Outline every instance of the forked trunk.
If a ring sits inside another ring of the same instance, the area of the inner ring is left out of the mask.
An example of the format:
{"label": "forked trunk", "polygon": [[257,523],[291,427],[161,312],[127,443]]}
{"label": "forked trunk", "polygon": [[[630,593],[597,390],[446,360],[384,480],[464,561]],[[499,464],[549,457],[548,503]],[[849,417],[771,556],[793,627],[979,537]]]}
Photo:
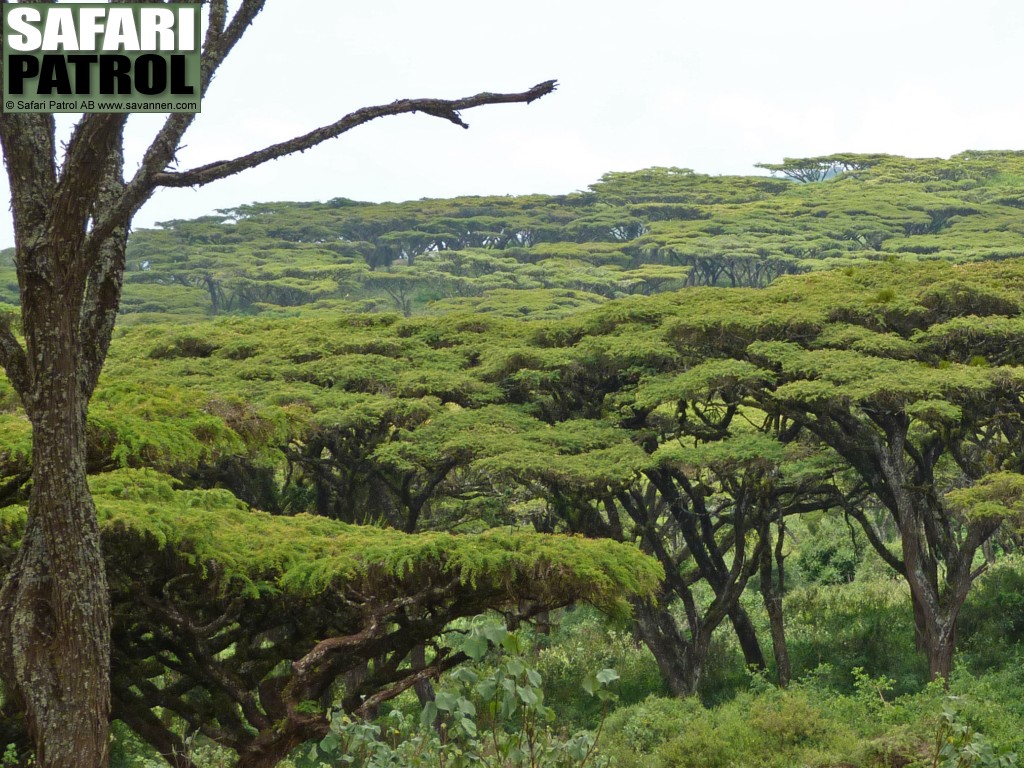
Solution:
{"label": "forked trunk", "polygon": [[[916,647],[925,654],[928,660],[930,680],[945,680],[947,685],[951,673],[956,643],[956,620],[935,607],[929,608],[927,602],[919,599],[914,595],[912,586],[912,601],[914,609]],[[958,614],[960,605],[953,607]]]}
{"label": "forked trunk", "polygon": [[704,632],[698,632],[693,643],[683,638],[670,612],[664,607],[652,606],[645,601],[638,600],[633,602],[635,623],[639,637],[653,654],[667,686],[672,696],[683,697],[697,694],[702,681],[709,651],[709,639]]}
{"label": "forked trunk", "polygon": [[108,762],[110,604],[95,509],[87,486],[85,466],[85,401],[78,375],[74,310],[66,305],[48,316],[35,318],[31,329],[35,387],[28,410],[33,429],[33,471],[27,525],[21,548],[0,593],[0,658],[5,676],[25,710],[39,768],[102,768]]}
{"label": "forked trunk", "polygon": [[771,529],[768,525],[761,534],[766,540],[760,554],[760,590],[769,620],[769,628],[780,688],[786,688],[790,682],[792,670],[786,637],[783,607],[783,596],[785,587],[784,544],[786,528],[781,518],[778,525],[779,529],[774,548],[775,566],[777,570],[777,581],[773,572],[773,550],[771,544]]}

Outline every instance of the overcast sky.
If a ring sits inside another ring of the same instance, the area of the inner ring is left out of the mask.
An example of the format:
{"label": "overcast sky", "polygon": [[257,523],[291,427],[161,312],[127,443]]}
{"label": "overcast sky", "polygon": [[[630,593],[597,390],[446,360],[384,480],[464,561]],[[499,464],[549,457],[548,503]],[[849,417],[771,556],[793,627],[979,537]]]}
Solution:
{"label": "overcast sky", "polygon": [[[1024,149],[1024,4],[1017,0],[687,0],[517,0],[508,3],[473,0],[268,0],[268,6],[215,79],[179,159],[182,168],[233,156],[328,123],[359,107],[406,97],[460,97],[483,91],[520,91],[546,79],[559,79],[559,91],[531,105],[498,105],[465,112],[470,131],[424,115],[384,118],[310,151],[198,190],[159,191],[134,220],[136,228],[253,201],[351,199],[378,201],[479,194],[563,193],[585,188],[605,172],[677,165],[712,174],[756,172],[753,163],[842,151],[883,152],[916,156],[947,156],[966,149]],[[135,115],[129,123],[129,171],[133,170],[159,117]],[[8,215],[0,227],[0,247],[14,244]]]}

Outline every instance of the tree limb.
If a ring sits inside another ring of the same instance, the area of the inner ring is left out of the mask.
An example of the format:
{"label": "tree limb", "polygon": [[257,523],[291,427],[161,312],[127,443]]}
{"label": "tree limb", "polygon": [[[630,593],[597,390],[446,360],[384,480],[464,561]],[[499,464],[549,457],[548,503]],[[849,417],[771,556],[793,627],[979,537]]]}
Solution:
{"label": "tree limb", "polygon": [[309,149],[379,117],[420,112],[449,120],[464,128],[469,128],[459,115],[460,110],[498,103],[529,103],[552,92],[556,86],[556,81],[550,79],[522,93],[500,94],[486,92],[456,100],[428,99],[404,99],[385,105],[362,108],[325,127],[231,160],[219,161],[183,172],[165,172],[156,174],[154,181],[157,186],[172,187],[201,186],[282,157]]}
{"label": "tree limb", "polygon": [[352,714],[361,717],[366,717],[384,702],[397,696],[414,685],[419,681],[439,677],[441,673],[469,659],[464,653],[460,651],[450,656],[444,656],[433,664],[418,670],[403,678],[394,686],[380,690],[374,694],[366,698],[363,702]]}
{"label": "tree limb", "polygon": [[[82,357],[82,369],[80,373],[81,387],[86,399],[92,396],[107,355],[119,306],[124,271],[127,242],[127,221],[114,228],[98,246],[95,253],[91,255],[79,323],[82,345],[86,352]],[[93,207],[94,215],[105,209],[123,193],[123,151],[120,146],[108,158]],[[119,145],[123,143],[123,137],[118,136]]]}
{"label": "tree limb", "polygon": [[0,507],[6,506],[20,500],[25,500],[28,495],[22,491],[25,485],[31,478],[31,469],[27,471],[18,473],[2,486],[0,486]]}
{"label": "tree limb", "polygon": [[860,524],[870,544],[879,556],[894,570],[905,577],[906,573],[906,564],[890,551],[886,546],[879,533],[867,518],[863,511],[852,505],[847,505],[845,511]]}
{"label": "tree limb", "polygon": [[43,226],[50,208],[50,202],[57,178],[57,169],[55,159],[55,123],[53,114],[26,113],[22,114],[0,113],[0,139],[11,192],[11,208],[13,212],[16,240],[19,251],[16,258],[23,258],[22,248],[46,236]]}
{"label": "tree limb", "polygon": [[[129,221],[138,209],[149,199],[157,185],[153,178],[173,163],[182,138],[197,116],[193,113],[175,113],[168,116],[161,129],[150,144],[137,171],[115,205],[109,206],[101,219],[97,219],[89,238],[90,256],[123,221]],[[265,5],[265,0],[244,0],[228,24],[226,0],[212,0],[206,37],[202,45],[200,93],[204,96],[217,70]]]}

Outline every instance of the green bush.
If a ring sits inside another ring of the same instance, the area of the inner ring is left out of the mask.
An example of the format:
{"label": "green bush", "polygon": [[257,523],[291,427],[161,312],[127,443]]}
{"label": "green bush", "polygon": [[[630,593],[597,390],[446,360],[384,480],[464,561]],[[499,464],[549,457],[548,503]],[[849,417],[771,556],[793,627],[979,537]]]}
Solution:
{"label": "green bush", "polygon": [[798,691],[774,692],[758,697],[751,706],[749,712],[749,726],[763,737],[769,746],[783,750],[787,748],[816,742],[824,736],[826,729],[823,717],[811,702],[805,693]]}
{"label": "green bush", "polygon": [[843,758],[854,752],[857,739],[849,727],[827,714],[819,702],[803,690],[783,691],[773,689],[757,694],[743,693],[728,703],[709,709],[703,707],[696,698],[681,700],[652,697],[639,704],[618,710],[609,717],[605,729],[604,751],[613,765],[625,767],[690,768],[789,768],[806,764],[814,765],[819,757]]}
{"label": "green bush", "polygon": [[684,724],[699,721],[707,715],[699,700],[693,697],[684,699],[651,696],[642,702],[620,708],[608,717],[604,730],[606,750],[613,758],[612,763],[616,765],[627,765],[629,760],[635,757],[652,755],[663,745],[679,733]]}
{"label": "green bush", "polygon": [[969,595],[960,615],[961,648],[972,668],[978,671],[992,669],[1002,665],[1013,656],[1013,647],[1024,643],[1024,557],[1012,556],[1001,560],[980,578]]}
{"label": "green bush", "polygon": [[[545,704],[541,675],[528,664],[524,639],[497,624],[478,624],[462,637],[461,651],[478,664],[486,658],[495,663],[485,675],[468,666],[462,666],[448,674],[445,685],[423,707],[418,719],[395,709],[378,724],[355,719],[338,710],[330,714],[330,733],[308,752],[308,759],[321,768],[345,765],[357,768],[412,768],[416,766],[515,768],[604,768],[609,762],[597,749],[603,718],[599,722],[596,734],[582,731],[568,737],[563,729],[555,730],[556,713]],[[614,669],[602,669],[583,676],[582,691],[600,702],[605,713],[618,697],[609,689],[620,677]]]}
{"label": "green bush", "polygon": [[819,521],[807,525],[810,534],[801,544],[795,557],[796,573],[801,582],[815,584],[838,584],[851,582],[855,579],[858,569],[864,558],[864,547],[867,546],[859,529],[849,527],[840,519],[834,516],[825,516]]}
{"label": "green bush", "polygon": [[667,742],[658,751],[655,764],[658,768],[730,768],[734,763],[734,749],[710,723],[701,720],[693,723],[687,728],[685,734],[674,738]]}
{"label": "green bush", "polygon": [[856,768],[1008,768],[1017,764],[1011,752],[1021,751],[1024,738],[1024,705],[1018,692],[1024,689],[1024,664],[1013,671],[976,678],[960,668],[948,693],[940,683],[929,684],[917,693],[898,696],[893,693],[893,681],[884,677],[874,678],[857,670],[851,694],[838,693],[828,684],[833,673],[826,669],[797,681],[787,691],[763,685],[757,691],[741,693],[727,703],[705,709],[696,698],[682,700],[657,697],[615,711],[606,721],[602,750],[612,765],[627,768]]}
{"label": "green bush", "polygon": [[556,629],[547,637],[539,636],[534,639],[541,647],[537,655],[536,667],[544,679],[545,699],[567,726],[575,728],[595,728],[602,714],[601,704],[592,698],[579,696],[579,682],[581,670],[615,668],[621,676],[617,689],[621,702],[627,705],[642,701],[651,694],[665,694],[667,690],[656,663],[648,648],[636,641],[628,629],[617,626],[601,613],[589,607],[579,607],[560,615]]}
{"label": "green bush", "polygon": [[849,693],[855,689],[851,670],[859,668],[871,676],[892,678],[896,695],[920,690],[928,679],[926,658],[914,646],[915,631],[909,593],[905,583],[894,578],[828,586],[817,585],[794,590],[785,599],[789,648],[795,678],[803,676],[825,664],[829,665],[829,685],[837,691]]}

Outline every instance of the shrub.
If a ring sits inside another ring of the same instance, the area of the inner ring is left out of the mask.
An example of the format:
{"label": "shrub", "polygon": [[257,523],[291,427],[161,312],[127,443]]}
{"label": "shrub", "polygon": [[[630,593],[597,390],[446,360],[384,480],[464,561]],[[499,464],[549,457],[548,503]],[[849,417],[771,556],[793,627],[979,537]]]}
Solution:
{"label": "shrub", "polygon": [[750,708],[749,721],[750,727],[762,735],[770,747],[783,750],[789,747],[798,746],[814,742],[824,735],[826,729],[821,713],[813,706],[806,693],[798,691],[775,691],[757,698]]}
{"label": "shrub", "polygon": [[578,607],[561,615],[558,627],[547,637],[536,637],[537,642],[546,645],[538,651],[536,666],[543,678],[546,701],[570,727],[595,728],[601,715],[601,704],[592,698],[579,696],[579,682],[580,670],[614,667],[622,675],[617,688],[621,703],[628,705],[642,701],[650,695],[668,693],[654,657],[645,646],[635,641],[631,633],[625,628],[616,627],[606,616],[589,607]]}
{"label": "shrub", "polygon": [[837,584],[853,582],[863,558],[863,549],[867,544],[862,541],[863,535],[857,530],[852,531],[840,519],[826,517],[814,525],[808,525],[811,535],[803,541],[795,558],[797,573],[804,582],[822,584]]}
{"label": "shrub", "polygon": [[651,696],[642,702],[620,708],[609,716],[605,726],[606,747],[609,754],[614,756],[613,765],[625,764],[622,760],[639,755],[651,755],[689,724],[706,716],[704,708],[696,698],[683,699]]}
{"label": "shrub", "polygon": [[1024,643],[1024,559],[1018,556],[1005,558],[995,565],[978,582],[970,594],[960,614],[961,647],[970,663],[972,668],[978,671],[996,668],[1012,657],[1012,647]]}
{"label": "shrub", "polygon": [[888,579],[829,586],[814,586],[795,590],[786,597],[787,632],[794,675],[799,678],[827,662],[831,670],[829,684],[838,691],[852,692],[855,682],[849,671],[861,667],[869,676],[893,678],[895,695],[921,690],[928,679],[926,659],[914,646],[915,631],[908,589],[904,583]]}

